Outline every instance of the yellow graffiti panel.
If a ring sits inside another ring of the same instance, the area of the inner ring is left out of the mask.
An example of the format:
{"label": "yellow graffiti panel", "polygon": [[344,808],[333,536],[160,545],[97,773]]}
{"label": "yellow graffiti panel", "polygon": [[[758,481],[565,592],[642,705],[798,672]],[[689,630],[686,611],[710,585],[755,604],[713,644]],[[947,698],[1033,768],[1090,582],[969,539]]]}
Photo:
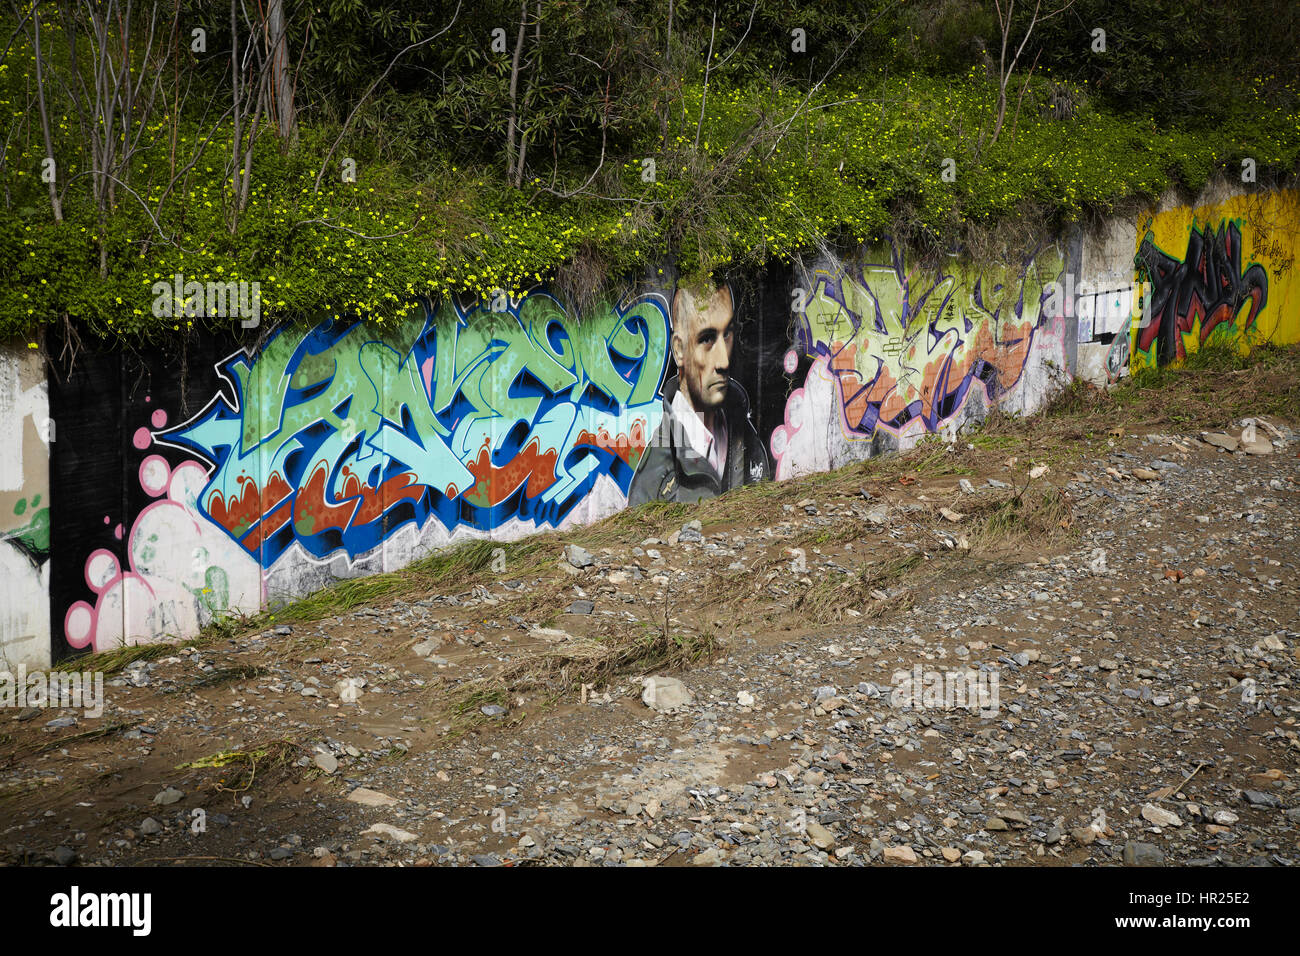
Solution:
{"label": "yellow graffiti panel", "polygon": [[1300,254],[1300,190],[1281,190],[1267,193],[1238,195],[1213,204],[1180,207],[1146,216],[1138,222],[1135,268],[1138,280],[1150,282],[1150,301],[1131,326],[1131,366],[1134,370],[1180,361],[1206,343],[1233,342],[1244,350],[1262,343],[1285,344],[1300,342],[1300,281],[1297,277],[1297,259]]}

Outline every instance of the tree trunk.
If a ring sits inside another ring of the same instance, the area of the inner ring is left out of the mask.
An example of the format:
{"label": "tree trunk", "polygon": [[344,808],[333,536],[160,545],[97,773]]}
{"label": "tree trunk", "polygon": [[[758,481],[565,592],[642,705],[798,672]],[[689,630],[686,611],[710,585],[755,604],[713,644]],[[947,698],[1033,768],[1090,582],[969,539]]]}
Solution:
{"label": "tree trunk", "polygon": [[[33,10],[35,37],[35,61],[39,110],[46,156],[49,160],[54,161],[52,141],[45,96],[45,89],[40,36],[40,24],[39,13]],[[55,175],[50,178],[48,185],[53,216],[56,222],[62,222],[63,220],[57,185],[57,162],[54,163]]]}
{"label": "tree trunk", "polygon": [[286,143],[296,144],[298,133],[293,79],[290,71],[287,31],[282,0],[267,0],[267,23],[271,56],[271,80],[273,92],[272,101],[280,138]]}
{"label": "tree trunk", "polygon": [[527,6],[526,2],[521,5],[521,16],[515,49],[513,53],[509,91],[510,105],[507,133],[507,183],[511,178],[515,165],[516,148],[515,139],[518,120],[517,115],[517,98],[520,58],[526,30]]}

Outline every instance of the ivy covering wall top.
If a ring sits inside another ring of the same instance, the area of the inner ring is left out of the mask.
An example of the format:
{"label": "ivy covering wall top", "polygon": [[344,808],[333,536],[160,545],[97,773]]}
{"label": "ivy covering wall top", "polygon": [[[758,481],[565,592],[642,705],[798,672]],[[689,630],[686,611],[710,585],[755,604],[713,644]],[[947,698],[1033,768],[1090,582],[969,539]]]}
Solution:
{"label": "ivy covering wall top", "polygon": [[416,296],[484,296],[550,279],[589,293],[602,279],[676,260],[687,274],[788,259],[830,244],[863,242],[889,231],[923,247],[952,248],[1025,221],[1054,226],[1180,185],[1197,190],[1215,170],[1276,181],[1300,169],[1296,9],[1291,3],[1250,0],[1225,11],[1210,3],[1060,3],[1028,9],[971,0],[673,3],[562,2],[457,4],[325,2],[95,4],[18,3],[5,17],[0,107],[5,123],[0,220],[0,335],[38,340],[42,326],[73,319],[99,334],[158,338],[233,320],[156,307],[158,282],[258,282],[263,323],[349,313],[395,322]]}

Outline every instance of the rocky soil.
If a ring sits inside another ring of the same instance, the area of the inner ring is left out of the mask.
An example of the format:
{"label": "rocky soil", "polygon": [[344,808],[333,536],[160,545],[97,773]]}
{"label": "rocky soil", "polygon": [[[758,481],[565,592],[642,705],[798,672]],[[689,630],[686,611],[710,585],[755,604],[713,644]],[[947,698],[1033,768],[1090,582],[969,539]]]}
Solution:
{"label": "rocky soil", "polygon": [[[547,545],[545,565],[512,566],[431,592],[179,646],[111,675],[102,717],[33,709],[0,715],[0,854],[6,862],[87,865],[226,862],[254,865],[822,865],[1292,865],[1300,863],[1300,795],[1297,790],[1300,641],[1300,440],[1279,417],[1243,430],[1241,421],[1143,434],[1090,434],[1047,449],[1034,436],[929,445],[885,468],[873,463],[771,487],[744,506],[653,514],[611,536],[573,534]],[[520,680],[521,661],[588,656],[661,637],[701,651],[698,662],[657,673],[626,671],[595,685]],[[956,679],[986,695],[955,697]]]}

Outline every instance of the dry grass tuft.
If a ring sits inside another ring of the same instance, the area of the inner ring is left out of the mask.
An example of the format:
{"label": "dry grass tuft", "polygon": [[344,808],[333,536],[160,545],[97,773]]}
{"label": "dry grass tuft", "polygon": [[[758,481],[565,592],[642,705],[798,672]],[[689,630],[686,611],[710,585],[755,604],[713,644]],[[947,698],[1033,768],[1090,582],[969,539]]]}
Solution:
{"label": "dry grass tuft", "polygon": [[446,705],[458,730],[464,730],[484,720],[479,708],[493,704],[509,708],[516,697],[524,693],[540,693],[547,703],[578,695],[584,685],[593,687],[607,685],[623,677],[667,670],[683,670],[718,651],[718,642],[710,635],[645,632],[641,636],[607,642],[576,638],[542,652],[529,655],[511,663],[491,676],[468,682],[452,692]]}
{"label": "dry grass tuft", "polygon": [[292,773],[296,763],[305,752],[299,744],[287,738],[280,738],[252,748],[226,750],[177,766],[177,770],[228,769],[234,774],[233,778],[224,772],[213,786],[217,792],[239,793],[249,790],[259,778],[266,783],[268,778],[282,778]]}

